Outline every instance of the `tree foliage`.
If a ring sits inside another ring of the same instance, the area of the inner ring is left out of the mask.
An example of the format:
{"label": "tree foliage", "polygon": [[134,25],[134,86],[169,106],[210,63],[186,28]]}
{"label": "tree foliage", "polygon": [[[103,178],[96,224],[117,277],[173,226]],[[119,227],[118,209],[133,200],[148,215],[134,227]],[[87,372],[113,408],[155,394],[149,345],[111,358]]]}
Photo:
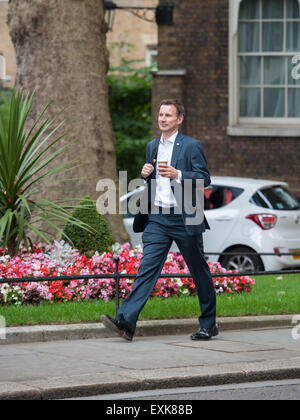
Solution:
{"label": "tree foliage", "polygon": [[152,80],[151,71],[153,67],[136,67],[137,61],[123,59],[121,65],[117,67],[111,67],[108,81],[110,88],[110,108],[113,126],[116,138],[117,167],[119,171],[128,171],[128,180],[139,177],[141,168],[145,162],[145,151],[146,145],[151,139],[151,102]]}

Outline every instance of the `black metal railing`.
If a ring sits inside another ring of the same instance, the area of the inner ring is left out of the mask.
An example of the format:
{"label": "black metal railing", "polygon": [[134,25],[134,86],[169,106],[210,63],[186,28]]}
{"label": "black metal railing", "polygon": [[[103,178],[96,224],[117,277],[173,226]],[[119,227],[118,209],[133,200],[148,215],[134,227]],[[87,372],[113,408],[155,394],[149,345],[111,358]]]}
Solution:
{"label": "black metal railing", "polygon": [[[252,251],[250,251],[248,252],[205,252],[204,255],[214,255],[231,256],[242,255],[261,256],[275,256],[279,257],[284,256],[296,256],[300,258],[300,253],[299,251],[295,251],[292,253],[282,253],[279,251],[275,253],[259,253]],[[300,264],[300,259],[299,261],[299,266]]]}

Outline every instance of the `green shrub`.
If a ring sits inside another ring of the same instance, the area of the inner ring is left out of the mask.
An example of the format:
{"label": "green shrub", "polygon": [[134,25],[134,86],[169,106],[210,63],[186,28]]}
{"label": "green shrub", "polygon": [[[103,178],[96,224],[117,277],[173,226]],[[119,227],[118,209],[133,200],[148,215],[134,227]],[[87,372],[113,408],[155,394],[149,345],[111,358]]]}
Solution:
{"label": "green shrub", "polygon": [[94,201],[88,196],[86,195],[72,213],[73,218],[75,218],[81,221],[90,227],[95,233],[90,232],[70,223],[67,223],[64,229],[63,239],[68,242],[82,253],[89,255],[97,250],[100,254],[109,250],[114,241],[111,236],[109,226],[103,216],[97,212],[96,205]]}

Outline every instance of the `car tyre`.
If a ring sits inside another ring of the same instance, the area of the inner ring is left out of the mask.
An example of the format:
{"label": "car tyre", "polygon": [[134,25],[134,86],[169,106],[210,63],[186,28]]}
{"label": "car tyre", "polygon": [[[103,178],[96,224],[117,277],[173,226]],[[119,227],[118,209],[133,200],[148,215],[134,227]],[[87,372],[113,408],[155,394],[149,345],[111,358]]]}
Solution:
{"label": "car tyre", "polygon": [[259,255],[247,255],[247,252],[252,254],[256,251],[246,247],[237,247],[226,251],[232,253],[236,253],[236,255],[223,256],[220,260],[221,265],[227,270],[237,270],[241,272],[256,271],[263,271],[264,267],[261,259]]}

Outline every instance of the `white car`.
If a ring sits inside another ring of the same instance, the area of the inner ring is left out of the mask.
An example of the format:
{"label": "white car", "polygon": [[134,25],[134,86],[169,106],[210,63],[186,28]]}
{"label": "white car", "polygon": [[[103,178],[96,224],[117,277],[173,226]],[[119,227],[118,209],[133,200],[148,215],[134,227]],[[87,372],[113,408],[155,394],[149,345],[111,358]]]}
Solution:
{"label": "white car", "polygon": [[[210,262],[218,261],[227,269],[243,271],[279,270],[289,268],[300,267],[300,207],[298,202],[289,192],[287,183],[275,181],[245,178],[212,176],[210,187],[205,189],[205,214],[211,229],[206,231],[203,236],[206,256]],[[133,214],[124,215],[124,225],[130,236],[133,246],[142,245],[141,234],[133,233]],[[126,202],[131,197],[138,198],[145,187],[141,187],[121,197],[121,202]],[[178,251],[175,242],[170,250]],[[275,254],[275,256],[261,255],[266,253]],[[226,252],[237,255],[221,255]],[[286,253],[293,254],[288,256],[280,255]]]}

